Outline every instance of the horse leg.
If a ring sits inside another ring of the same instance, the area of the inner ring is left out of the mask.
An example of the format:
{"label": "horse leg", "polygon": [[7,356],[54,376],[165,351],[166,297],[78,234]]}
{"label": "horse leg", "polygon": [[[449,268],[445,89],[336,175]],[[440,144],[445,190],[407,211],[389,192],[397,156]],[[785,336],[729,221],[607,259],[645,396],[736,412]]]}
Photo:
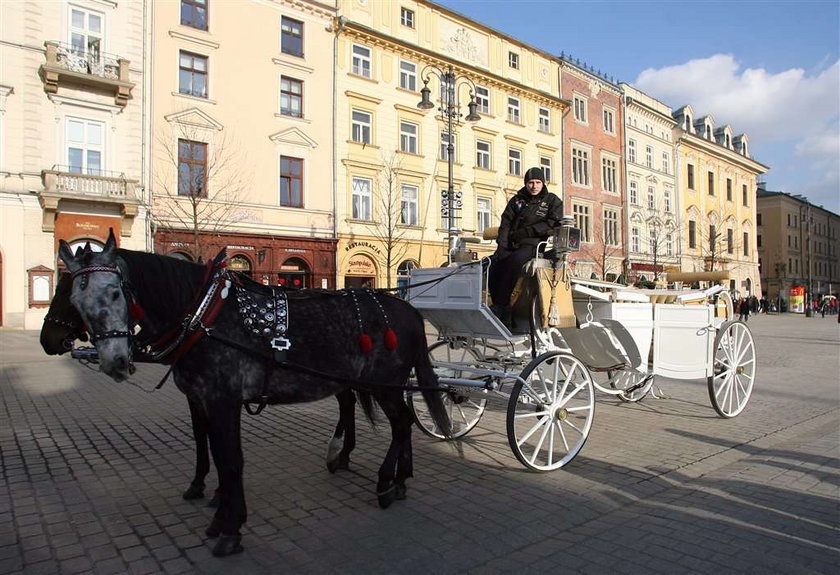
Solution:
{"label": "horse leg", "polygon": [[334,434],[329,443],[326,459],[326,465],[329,472],[334,474],[338,469],[349,470],[350,454],[355,447],[355,407],[356,399],[352,390],[348,388],[336,395],[339,405],[339,419]]}
{"label": "horse leg", "polygon": [[188,403],[190,412],[193,436],[196,449],[195,471],[193,480],[188,488],[183,494],[184,500],[190,500],[203,498],[205,485],[204,480],[209,471],[209,459],[207,425],[206,417],[200,406],[192,400],[188,398]]}
{"label": "horse leg", "polygon": [[244,460],[241,445],[241,403],[232,401],[218,400],[210,404],[208,411],[208,423],[210,442],[210,448],[219,478],[219,505],[211,523],[205,532],[209,538],[220,536],[213,549],[213,555],[220,557],[239,553],[243,550],[239,529],[247,518],[247,509],[244,496],[243,477]]}
{"label": "horse leg", "polygon": [[411,414],[401,393],[380,394],[377,399],[391,426],[392,434],[392,440],[385,458],[379,470],[377,489],[378,500],[380,507],[384,509],[388,507],[396,500],[405,498],[405,479],[412,474],[410,437],[412,421]]}

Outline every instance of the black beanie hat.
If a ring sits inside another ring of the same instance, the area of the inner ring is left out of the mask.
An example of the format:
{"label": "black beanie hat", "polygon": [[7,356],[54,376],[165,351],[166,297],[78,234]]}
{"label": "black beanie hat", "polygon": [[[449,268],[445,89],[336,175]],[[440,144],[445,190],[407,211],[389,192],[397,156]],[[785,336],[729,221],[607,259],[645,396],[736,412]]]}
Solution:
{"label": "black beanie hat", "polygon": [[545,186],[545,179],[544,174],[542,168],[538,167],[532,167],[525,172],[524,178],[524,182],[526,183],[531,180],[541,180]]}

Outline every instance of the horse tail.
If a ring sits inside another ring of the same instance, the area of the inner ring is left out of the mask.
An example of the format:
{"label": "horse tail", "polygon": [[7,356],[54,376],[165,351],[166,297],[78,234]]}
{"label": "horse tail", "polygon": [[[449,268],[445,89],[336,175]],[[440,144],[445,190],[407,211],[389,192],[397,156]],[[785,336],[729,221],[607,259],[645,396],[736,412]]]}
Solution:
{"label": "horse tail", "polygon": [[375,411],[373,403],[373,399],[370,391],[355,389],[354,391],[358,401],[360,404],[367,420],[374,426],[376,425],[375,416]]}
{"label": "horse tail", "polygon": [[452,427],[449,415],[443,403],[441,393],[432,389],[439,386],[439,380],[432,367],[427,344],[424,335],[415,366],[415,372],[422,395],[429,409],[430,414],[437,427],[447,439],[451,439]]}

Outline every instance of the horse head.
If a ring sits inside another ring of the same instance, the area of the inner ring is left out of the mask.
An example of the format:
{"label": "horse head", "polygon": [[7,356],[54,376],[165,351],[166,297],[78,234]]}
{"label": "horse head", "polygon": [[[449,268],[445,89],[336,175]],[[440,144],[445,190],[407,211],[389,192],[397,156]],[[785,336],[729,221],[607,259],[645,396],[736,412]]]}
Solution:
{"label": "horse head", "polygon": [[65,240],[60,240],[59,255],[72,277],[70,301],[85,323],[98,352],[101,371],[119,382],[125,380],[133,370],[131,362],[131,327],[126,296],[123,289],[122,275],[116,260],[116,242],[112,229],[101,254],[86,250],[74,254]]}

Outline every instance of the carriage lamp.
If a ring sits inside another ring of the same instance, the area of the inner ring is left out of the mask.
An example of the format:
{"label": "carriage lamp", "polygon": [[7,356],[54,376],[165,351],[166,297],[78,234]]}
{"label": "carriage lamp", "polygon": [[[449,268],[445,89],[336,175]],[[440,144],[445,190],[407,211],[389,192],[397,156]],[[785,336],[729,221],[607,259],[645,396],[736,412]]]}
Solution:
{"label": "carriage lamp", "polygon": [[[476,86],[470,78],[456,74],[452,64],[443,69],[431,64],[424,67],[420,75],[423,81],[421,92],[421,100],[416,107],[427,110],[437,107],[442,117],[447,123],[447,159],[448,175],[447,190],[441,194],[441,216],[446,219],[448,230],[448,249],[450,254],[458,250],[460,231],[458,226],[459,212],[461,207],[460,192],[454,192],[454,140],[453,127],[460,122],[461,114],[458,103],[460,88],[467,86],[470,100],[467,105],[467,114],[463,119],[471,123],[480,120],[476,98]],[[440,96],[438,104],[432,101],[429,83],[433,76],[439,80]]]}

